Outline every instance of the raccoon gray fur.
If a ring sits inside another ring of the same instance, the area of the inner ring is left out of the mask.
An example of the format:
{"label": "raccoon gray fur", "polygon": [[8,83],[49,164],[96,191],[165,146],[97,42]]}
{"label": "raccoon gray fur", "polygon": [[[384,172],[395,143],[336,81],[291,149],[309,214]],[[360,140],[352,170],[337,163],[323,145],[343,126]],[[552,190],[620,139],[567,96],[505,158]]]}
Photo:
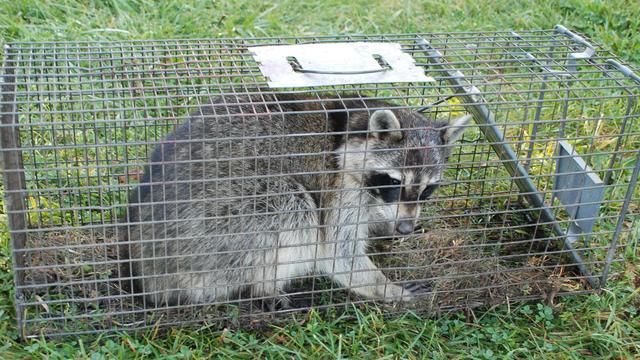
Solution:
{"label": "raccoon gray fur", "polygon": [[411,233],[420,212],[420,203],[435,190],[442,176],[452,143],[460,136],[471,117],[463,116],[450,124],[431,121],[419,114],[405,109],[389,110],[393,104],[372,99],[336,100],[283,94],[220,97],[203,106],[155,148],[138,188],[130,196],[127,250],[136,290],[156,306],[164,305],[227,302],[250,292],[250,297],[276,298],[287,305],[283,290],[294,278],[321,273],[364,298],[403,301],[412,300],[413,290],[391,283],[366,254],[368,237]]}

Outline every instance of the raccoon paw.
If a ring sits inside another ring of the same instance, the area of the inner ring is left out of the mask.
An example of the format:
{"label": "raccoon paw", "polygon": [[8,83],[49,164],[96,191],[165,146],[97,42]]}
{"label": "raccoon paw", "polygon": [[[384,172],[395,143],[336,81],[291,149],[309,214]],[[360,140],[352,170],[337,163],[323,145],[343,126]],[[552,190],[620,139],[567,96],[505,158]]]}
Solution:
{"label": "raccoon paw", "polygon": [[411,290],[403,288],[403,287],[396,285],[389,284],[384,287],[385,289],[384,296],[383,300],[388,303],[395,302],[411,302],[414,298],[414,294]]}
{"label": "raccoon paw", "polygon": [[266,298],[261,301],[262,306],[262,310],[266,312],[273,312],[282,311],[286,310],[291,309],[291,301],[288,296],[282,295],[275,296],[270,298]]}
{"label": "raccoon paw", "polygon": [[404,288],[413,294],[418,296],[422,294],[427,293],[431,291],[431,288],[424,284],[425,283],[415,282],[409,282],[404,285]]}

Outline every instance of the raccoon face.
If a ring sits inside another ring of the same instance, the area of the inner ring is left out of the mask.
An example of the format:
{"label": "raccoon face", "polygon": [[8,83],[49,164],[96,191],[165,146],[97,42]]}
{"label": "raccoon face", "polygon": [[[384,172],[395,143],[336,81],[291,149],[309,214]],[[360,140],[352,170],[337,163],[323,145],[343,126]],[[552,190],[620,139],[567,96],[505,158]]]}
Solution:
{"label": "raccoon face", "polygon": [[411,234],[414,230],[417,219],[421,212],[421,204],[438,189],[452,145],[462,134],[471,117],[467,115],[454,120],[451,124],[429,121],[419,114],[402,110],[393,112],[389,110],[380,110],[373,113],[369,119],[368,135],[365,139],[357,138],[346,141],[343,145],[345,155],[341,164],[343,169],[358,171],[361,176],[357,179],[368,194],[368,219],[370,236],[381,237]]}

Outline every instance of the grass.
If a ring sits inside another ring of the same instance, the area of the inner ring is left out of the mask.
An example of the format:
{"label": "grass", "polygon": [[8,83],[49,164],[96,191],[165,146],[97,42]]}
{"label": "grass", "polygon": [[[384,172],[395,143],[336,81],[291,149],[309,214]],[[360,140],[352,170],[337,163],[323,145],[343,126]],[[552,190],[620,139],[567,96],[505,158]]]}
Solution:
{"label": "grass", "polygon": [[[626,254],[627,266],[609,284],[609,289],[600,294],[559,299],[555,304],[527,303],[500,307],[481,313],[455,313],[427,320],[412,314],[386,319],[376,308],[366,311],[353,309],[348,314],[320,316],[315,312],[282,328],[270,328],[264,331],[173,330],[163,336],[150,331],[134,337],[124,334],[108,338],[82,338],[59,341],[38,340],[21,343],[15,328],[7,228],[3,215],[0,233],[0,355],[5,358],[142,358],[152,356],[171,358],[231,357],[236,358],[270,357],[459,358],[630,358],[640,356],[640,271],[637,266],[640,255],[636,247],[630,246]],[[640,63],[640,3],[631,0],[593,1],[572,0],[556,1],[516,1],[500,0],[492,3],[477,1],[337,1],[238,1],[216,2],[200,0],[163,2],[122,0],[41,2],[16,0],[0,3],[0,42],[59,40],[94,40],[194,38],[252,36],[471,31],[502,29],[548,29],[559,23],[582,32],[636,66]]]}

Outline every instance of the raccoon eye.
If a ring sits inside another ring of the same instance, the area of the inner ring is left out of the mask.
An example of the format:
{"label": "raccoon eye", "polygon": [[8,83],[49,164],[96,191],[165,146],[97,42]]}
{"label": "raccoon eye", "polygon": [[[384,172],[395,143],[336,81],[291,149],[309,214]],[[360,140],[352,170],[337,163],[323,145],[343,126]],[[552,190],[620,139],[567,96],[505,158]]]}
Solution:
{"label": "raccoon eye", "polygon": [[421,200],[426,200],[438,187],[438,185],[428,185],[423,191],[420,195],[419,198]]}
{"label": "raccoon eye", "polygon": [[401,181],[393,178],[385,173],[371,173],[366,180],[366,184],[372,194],[385,202],[390,203],[396,202],[400,199],[402,190],[400,185]]}

